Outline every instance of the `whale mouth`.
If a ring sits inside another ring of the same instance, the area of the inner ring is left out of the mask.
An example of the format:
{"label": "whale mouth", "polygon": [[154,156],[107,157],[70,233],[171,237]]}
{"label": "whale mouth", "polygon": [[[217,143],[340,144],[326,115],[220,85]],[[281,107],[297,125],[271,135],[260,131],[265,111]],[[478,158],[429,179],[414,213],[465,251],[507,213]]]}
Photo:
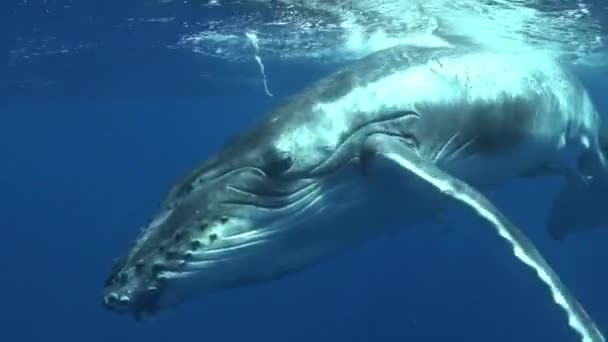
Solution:
{"label": "whale mouth", "polygon": [[140,294],[135,299],[126,295],[119,295],[118,292],[111,291],[104,295],[102,302],[103,307],[117,314],[131,314],[136,321],[142,321],[146,318],[155,315],[160,309],[158,304],[161,296],[161,289],[148,289],[148,290]]}
{"label": "whale mouth", "polygon": [[160,308],[160,302],[166,283],[163,279],[161,266],[160,262],[151,263],[142,259],[134,264],[129,263],[128,255],[116,261],[113,269],[105,283],[101,305],[106,309],[114,313],[121,314],[132,314],[135,320],[140,321],[146,317],[154,315]]}
{"label": "whale mouth", "polygon": [[196,297],[217,290],[242,286],[269,278],[285,270],[284,265],[276,266],[279,261],[274,253],[283,248],[287,232],[292,231],[295,221],[322,193],[317,179],[278,179],[257,168],[248,167],[233,170],[200,183],[194,178],[190,181],[200,185],[185,186],[177,196],[166,200],[166,204],[142,232],[122,258],[116,261],[106,281],[101,305],[112,312],[122,314],[131,313],[137,321]]}

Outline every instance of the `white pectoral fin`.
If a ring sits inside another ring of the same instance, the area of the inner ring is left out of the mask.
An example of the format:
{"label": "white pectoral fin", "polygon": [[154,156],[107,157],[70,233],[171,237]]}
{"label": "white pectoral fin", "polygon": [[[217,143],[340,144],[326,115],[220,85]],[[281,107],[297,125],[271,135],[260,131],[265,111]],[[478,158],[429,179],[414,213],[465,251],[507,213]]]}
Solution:
{"label": "white pectoral fin", "polygon": [[481,193],[464,182],[439,169],[431,162],[419,157],[414,151],[394,137],[383,135],[373,135],[367,139],[362,156],[362,163],[368,163],[367,168],[390,169],[394,171],[398,167],[402,179],[409,184],[415,184],[418,192],[422,189],[433,192],[444,200],[468,209],[481,218],[512,246],[514,255],[524,263],[535,270],[539,279],[549,287],[554,300],[567,314],[570,327],[579,333],[583,342],[597,342],[606,341],[591,319],[528,238]]}

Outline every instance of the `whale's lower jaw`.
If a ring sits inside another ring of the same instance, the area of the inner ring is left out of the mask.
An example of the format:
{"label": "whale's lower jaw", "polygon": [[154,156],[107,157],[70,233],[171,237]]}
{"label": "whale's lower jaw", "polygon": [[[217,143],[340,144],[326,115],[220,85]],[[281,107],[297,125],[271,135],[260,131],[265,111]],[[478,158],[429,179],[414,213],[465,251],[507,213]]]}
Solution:
{"label": "whale's lower jaw", "polygon": [[220,229],[216,232],[219,237],[216,247],[193,255],[180,271],[169,275],[164,300],[175,301],[235,287],[239,287],[274,280],[315,265],[331,257],[341,253],[396,227],[402,228],[424,219],[419,207],[405,213],[403,202],[409,200],[403,196],[382,192],[376,184],[364,180],[359,168],[350,165],[343,170],[326,177],[312,188],[307,196],[287,215],[283,212],[280,219],[259,220],[273,222],[266,226],[253,224],[249,230],[236,234]]}

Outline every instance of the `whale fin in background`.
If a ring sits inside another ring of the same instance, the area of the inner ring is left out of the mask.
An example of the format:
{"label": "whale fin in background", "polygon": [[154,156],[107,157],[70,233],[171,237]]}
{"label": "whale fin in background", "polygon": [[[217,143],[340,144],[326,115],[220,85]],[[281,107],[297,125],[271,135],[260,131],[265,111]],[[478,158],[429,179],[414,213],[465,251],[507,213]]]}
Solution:
{"label": "whale fin in background", "polygon": [[584,232],[601,228],[608,228],[608,166],[605,159],[608,154],[608,123],[604,122],[601,126],[599,134],[597,148],[591,149],[581,156],[578,162],[578,171],[584,177],[566,177],[566,181],[555,200],[553,201],[548,220],[548,232],[554,239],[561,239],[573,233]]}

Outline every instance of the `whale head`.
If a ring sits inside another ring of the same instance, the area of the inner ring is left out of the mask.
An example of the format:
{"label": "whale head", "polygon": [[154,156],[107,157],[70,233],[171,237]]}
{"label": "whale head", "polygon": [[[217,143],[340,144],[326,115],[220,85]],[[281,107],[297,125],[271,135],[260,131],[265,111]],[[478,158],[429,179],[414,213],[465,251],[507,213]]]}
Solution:
{"label": "whale head", "polygon": [[[352,155],[327,155],[328,160],[322,169],[290,150],[278,148],[275,143],[277,128],[266,123],[247,131],[226,145],[200,167],[194,170],[171,189],[162,204],[124,255],[115,261],[104,286],[102,304],[113,312],[131,314],[137,319],[144,318],[210,292],[268,281],[287,275],[342,249],[344,245],[359,242],[364,234],[357,234],[353,227],[336,225],[335,214],[343,211],[349,219],[353,213],[351,203],[366,201],[370,197],[354,193],[360,185],[360,170],[352,164]],[[378,219],[364,211],[359,210],[365,218]],[[368,225],[360,225],[366,229],[376,226],[376,220]]]}
{"label": "whale head", "polygon": [[133,314],[137,318],[149,316],[162,309],[174,306],[195,295],[221,288],[235,287],[275,277],[290,270],[290,264],[281,265],[272,254],[281,248],[281,233],[293,226],[295,218],[302,215],[304,208],[315,198],[316,180],[285,176],[292,164],[289,156],[258,146],[249,155],[240,143],[235,150],[229,148],[210,160],[179,183],[169,192],[159,210],[145,227],[127,252],[115,262],[106,280],[103,296],[103,305],[114,312]]}

